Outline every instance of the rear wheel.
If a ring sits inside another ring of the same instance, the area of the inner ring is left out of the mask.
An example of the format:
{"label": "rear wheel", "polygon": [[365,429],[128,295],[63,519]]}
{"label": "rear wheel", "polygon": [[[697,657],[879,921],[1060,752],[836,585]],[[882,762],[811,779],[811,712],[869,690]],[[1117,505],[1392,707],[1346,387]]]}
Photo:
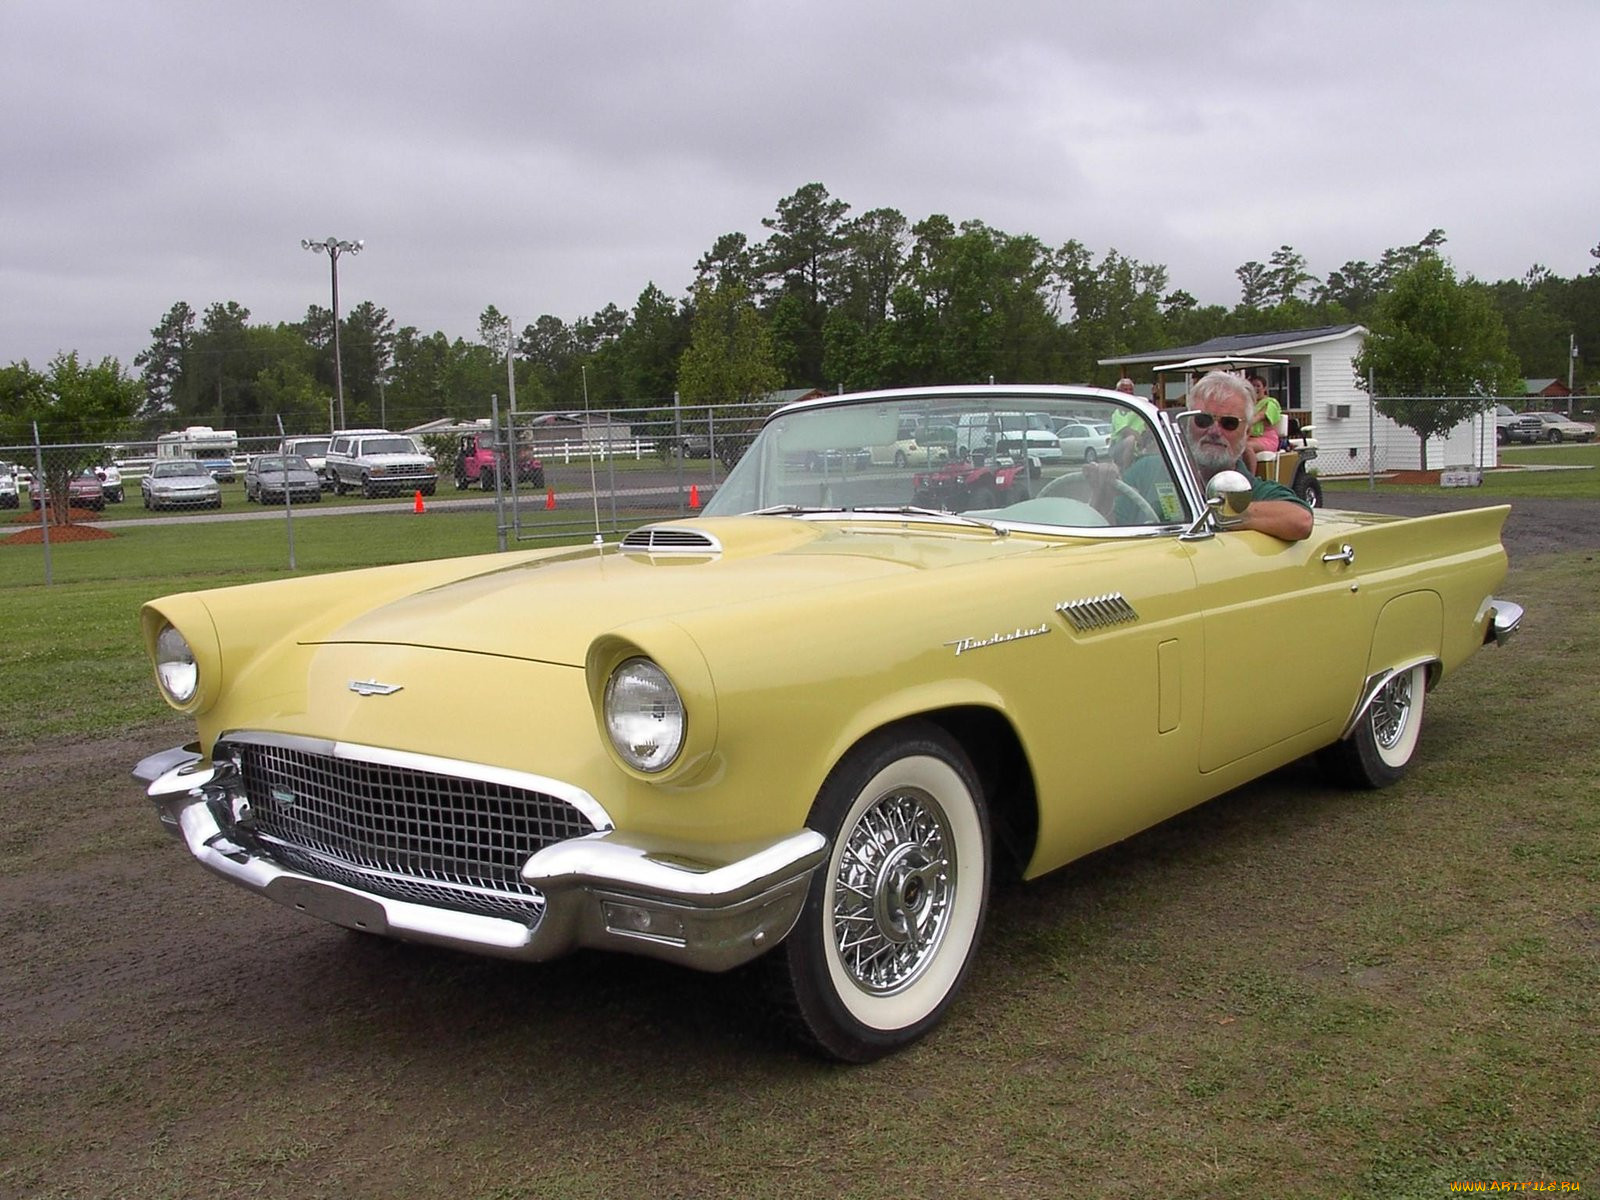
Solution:
{"label": "rear wheel", "polygon": [[870,736],[842,759],[821,788],[807,823],[831,840],[830,856],[814,875],[798,923],[776,955],[783,1000],[802,1037],[830,1056],[850,1062],[867,1062],[914,1042],[939,1023],[971,968],[986,912],[990,874],[990,829],[980,786],[964,753],[937,726],[910,721]]}
{"label": "rear wheel", "polygon": [[1347,786],[1375,789],[1385,787],[1399,780],[1409,767],[1419,739],[1425,701],[1427,670],[1423,664],[1395,673],[1378,691],[1349,737],[1318,752],[1318,762],[1334,780]]}

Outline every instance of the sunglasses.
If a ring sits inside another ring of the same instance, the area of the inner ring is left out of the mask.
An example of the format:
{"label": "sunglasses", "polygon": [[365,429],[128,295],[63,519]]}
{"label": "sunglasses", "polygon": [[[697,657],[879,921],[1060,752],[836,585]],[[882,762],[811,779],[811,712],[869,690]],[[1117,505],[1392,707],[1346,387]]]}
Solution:
{"label": "sunglasses", "polygon": [[1204,412],[1198,412],[1192,415],[1193,424],[1200,429],[1207,429],[1215,422],[1221,426],[1224,431],[1231,432],[1238,430],[1243,422],[1241,417],[1233,416],[1217,416]]}

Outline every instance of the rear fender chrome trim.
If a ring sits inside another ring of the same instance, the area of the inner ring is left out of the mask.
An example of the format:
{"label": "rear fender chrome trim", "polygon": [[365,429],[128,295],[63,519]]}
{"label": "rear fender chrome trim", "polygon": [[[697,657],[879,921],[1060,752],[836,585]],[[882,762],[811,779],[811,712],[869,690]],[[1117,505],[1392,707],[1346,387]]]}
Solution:
{"label": "rear fender chrome trim", "polygon": [[1359,700],[1339,736],[1339,741],[1349,737],[1365,714],[1380,691],[1396,676],[1419,666],[1427,666],[1426,687],[1431,690],[1438,681],[1441,665],[1435,657],[1423,656],[1402,663],[1369,676],[1365,683]]}

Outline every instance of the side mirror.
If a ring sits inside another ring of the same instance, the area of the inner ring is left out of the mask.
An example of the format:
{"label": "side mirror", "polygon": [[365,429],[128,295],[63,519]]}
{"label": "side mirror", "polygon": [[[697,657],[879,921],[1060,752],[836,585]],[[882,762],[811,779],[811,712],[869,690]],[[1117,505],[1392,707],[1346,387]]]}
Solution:
{"label": "side mirror", "polygon": [[1219,509],[1219,516],[1224,519],[1241,516],[1248,508],[1252,500],[1253,486],[1250,478],[1238,471],[1225,470],[1212,477],[1207,486],[1207,495],[1214,507]]}
{"label": "side mirror", "polygon": [[1234,527],[1250,505],[1254,489],[1250,477],[1235,470],[1219,471],[1208,483],[1206,489],[1208,504],[1180,536],[1180,540],[1200,540],[1213,536],[1217,530]]}

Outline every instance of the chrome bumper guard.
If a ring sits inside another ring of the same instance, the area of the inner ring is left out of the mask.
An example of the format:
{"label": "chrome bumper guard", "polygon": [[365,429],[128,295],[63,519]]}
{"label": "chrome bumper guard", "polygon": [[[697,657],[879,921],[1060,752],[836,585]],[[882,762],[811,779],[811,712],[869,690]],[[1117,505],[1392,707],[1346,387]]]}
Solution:
{"label": "chrome bumper guard", "polygon": [[759,847],[700,847],[691,855],[613,829],[553,844],[530,856],[521,876],[543,894],[544,911],[532,922],[469,913],[381,896],[290,870],[231,838],[222,823],[240,797],[194,745],[157,753],[140,762],[132,774],[145,783],[163,824],[203,866],[235,884],[326,921],[357,930],[505,958],[532,961],[550,959],[583,947],[646,955],[707,971],[723,971],[743,964],[782,940],[797,920],[812,874],[826,856],[827,842],[821,834],[806,828]]}
{"label": "chrome bumper guard", "polygon": [[1518,629],[1524,614],[1524,607],[1509,601],[1491,597],[1485,601],[1480,611],[1480,620],[1487,615],[1484,643],[1504,644]]}

